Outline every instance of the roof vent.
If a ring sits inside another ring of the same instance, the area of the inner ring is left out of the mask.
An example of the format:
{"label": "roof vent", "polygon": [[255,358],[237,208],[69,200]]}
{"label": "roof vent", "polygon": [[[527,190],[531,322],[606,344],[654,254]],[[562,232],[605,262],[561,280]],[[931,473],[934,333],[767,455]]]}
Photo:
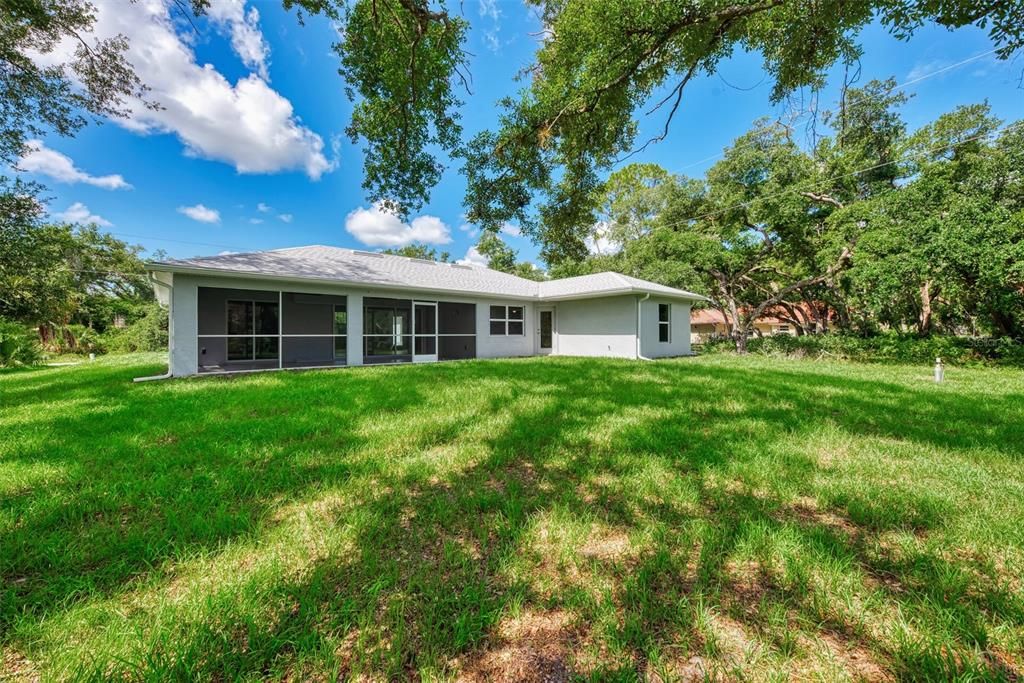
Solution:
{"label": "roof vent", "polygon": [[426,264],[431,265],[436,265],[435,261],[431,260],[410,257],[409,260],[418,263]]}
{"label": "roof vent", "polygon": [[384,255],[380,253],[370,252],[358,250],[352,250],[352,254],[366,257],[379,258],[383,258]]}
{"label": "roof vent", "polygon": [[472,267],[470,266],[459,264],[450,264],[450,267],[455,268],[461,269],[472,270]]}

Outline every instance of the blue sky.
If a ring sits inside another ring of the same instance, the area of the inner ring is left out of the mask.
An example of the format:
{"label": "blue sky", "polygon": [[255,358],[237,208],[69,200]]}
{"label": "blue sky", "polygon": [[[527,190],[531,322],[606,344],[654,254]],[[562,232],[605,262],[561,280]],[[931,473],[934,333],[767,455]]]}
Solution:
{"label": "blue sky", "polygon": [[[336,29],[317,16],[302,26],[276,2],[223,1],[193,28],[167,15],[168,0],[143,0],[131,5],[100,2],[98,33],[123,32],[132,40],[132,60],[165,109],[155,112],[136,107],[128,120],[89,126],[72,139],[48,137],[22,165],[50,188],[50,213],[73,220],[95,220],[126,241],[181,257],[320,243],[373,250],[419,237],[461,259],[475,242],[475,230],[462,219],[463,179],[452,163],[429,203],[406,226],[370,207],[361,188],[361,151],[342,134],[351,111],[331,48]],[[892,76],[913,96],[903,113],[912,129],[959,105],[989,100],[996,115],[1009,122],[1024,117],[1024,91],[1019,86],[1024,60],[1000,62],[987,53],[992,47],[982,30],[925,27],[909,42],[899,42],[874,25],[864,32],[861,82]],[[759,116],[777,117],[792,106],[769,103],[770,86],[757,55],[739,54],[723,64],[719,74],[690,83],[667,139],[631,160],[656,162],[670,170],[699,176]],[[539,22],[518,0],[465,0],[462,11],[471,23],[473,93],[465,96],[463,119],[467,134],[493,126],[496,100],[521,88],[513,76],[531,63]],[[525,238],[508,233],[503,237],[525,259],[534,260],[537,249]],[[663,121],[657,116],[641,122],[641,140],[658,133]],[[837,68],[821,101],[833,101],[842,75]]]}

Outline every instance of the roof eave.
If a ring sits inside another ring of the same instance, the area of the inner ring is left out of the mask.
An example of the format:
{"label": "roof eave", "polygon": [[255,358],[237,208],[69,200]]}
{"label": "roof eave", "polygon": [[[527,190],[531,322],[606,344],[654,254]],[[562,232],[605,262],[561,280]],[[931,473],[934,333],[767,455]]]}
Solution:
{"label": "roof eave", "polygon": [[183,266],[158,262],[147,262],[143,264],[145,271],[177,273],[188,275],[213,276],[247,280],[263,280],[299,283],[310,283],[350,287],[362,289],[397,291],[412,291],[445,296],[452,295],[475,296],[475,297],[518,301],[527,300],[537,300],[537,294],[526,294],[520,295],[457,289],[445,289],[421,287],[416,285],[372,283],[336,278],[323,278],[295,275],[285,275],[234,271],[226,269]]}
{"label": "roof eave", "polygon": [[599,290],[588,292],[548,296],[540,295],[540,302],[553,302],[586,299],[638,294],[650,294],[654,296],[689,301],[707,301],[707,298],[696,294],[684,292],[675,293],[631,287]]}

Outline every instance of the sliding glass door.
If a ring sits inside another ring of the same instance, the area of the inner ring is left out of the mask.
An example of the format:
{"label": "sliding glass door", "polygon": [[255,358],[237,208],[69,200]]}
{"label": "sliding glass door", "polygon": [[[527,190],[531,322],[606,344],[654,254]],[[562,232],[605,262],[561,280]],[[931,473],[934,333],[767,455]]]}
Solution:
{"label": "sliding glass door", "polygon": [[412,302],[407,300],[375,298],[365,298],[364,303],[364,358],[366,363],[397,362],[408,362],[412,360]]}

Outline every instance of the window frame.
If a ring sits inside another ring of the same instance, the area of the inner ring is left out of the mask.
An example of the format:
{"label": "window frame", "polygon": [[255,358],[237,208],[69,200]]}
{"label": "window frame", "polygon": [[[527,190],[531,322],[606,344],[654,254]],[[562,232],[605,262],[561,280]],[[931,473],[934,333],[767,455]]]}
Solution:
{"label": "window frame", "polygon": [[[672,331],[671,327],[672,319],[672,303],[658,303],[658,327],[659,343],[671,343]],[[663,309],[666,313],[665,320],[662,320],[662,313]],[[662,338],[662,332],[664,329],[664,338]]]}
{"label": "window frame", "polygon": [[[281,301],[269,301],[257,299],[226,298],[225,303],[225,335],[198,335],[198,337],[208,336],[225,338],[225,363],[239,363],[264,361],[268,362],[277,360],[280,364],[281,354]],[[256,325],[256,312],[257,304],[261,304],[274,307],[277,319],[277,332],[270,334],[257,332]],[[248,312],[246,328],[251,331],[245,333],[230,333],[230,310],[232,304],[248,304]],[[243,358],[231,358],[230,339],[246,339],[251,340],[248,356]],[[276,342],[276,355],[272,357],[258,357],[257,349],[259,345],[257,339],[272,339]]]}
{"label": "window frame", "polygon": [[[494,337],[525,337],[526,333],[525,323],[526,319],[526,305],[488,305],[488,328],[489,336]],[[521,327],[521,331],[517,333],[508,331],[512,323],[519,323]],[[503,332],[495,332],[493,327],[494,323],[501,323],[504,330]],[[494,308],[503,309],[503,315],[500,317],[494,317]],[[519,309],[519,317],[511,317],[511,309]]]}

